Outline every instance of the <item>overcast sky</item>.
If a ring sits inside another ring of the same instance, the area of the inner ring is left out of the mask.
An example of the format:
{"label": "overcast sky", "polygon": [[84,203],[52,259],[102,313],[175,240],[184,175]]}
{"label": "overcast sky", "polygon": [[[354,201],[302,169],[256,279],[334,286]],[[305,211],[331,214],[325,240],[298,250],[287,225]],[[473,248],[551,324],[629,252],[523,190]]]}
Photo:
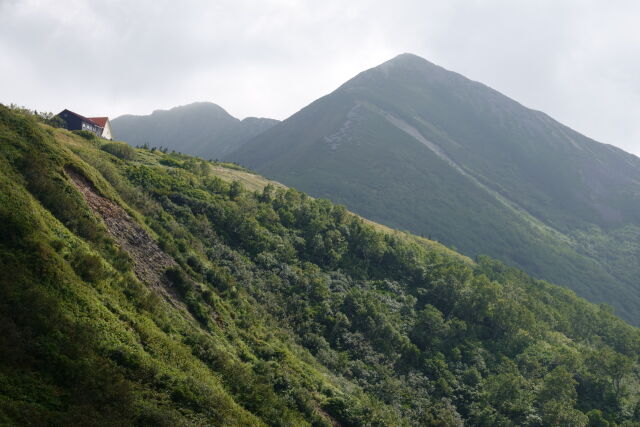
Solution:
{"label": "overcast sky", "polygon": [[0,101],[56,112],[66,107],[85,115],[147,114],[154,110],[200,101],[214,101],[236,117],[259,116],[284,119],[317,98],[329,92],[359,72],[403,52],[412,52],[444,67],[491,86],[531,108],[538,109],[592,138],[640,155],[640,1],[541,0],[431,1],[373,0],[262,0],[186,0],[0,0]]}

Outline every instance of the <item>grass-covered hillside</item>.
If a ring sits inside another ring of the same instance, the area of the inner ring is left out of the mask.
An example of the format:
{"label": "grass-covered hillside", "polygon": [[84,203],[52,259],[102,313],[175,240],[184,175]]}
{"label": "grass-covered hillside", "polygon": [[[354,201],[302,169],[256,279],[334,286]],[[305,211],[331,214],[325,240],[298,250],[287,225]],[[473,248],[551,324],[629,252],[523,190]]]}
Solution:
{"label": "grass-covered hillside", "polygon": [[473,262],[427,240],[372,225],[340,207],[272,183],[236,167],[175,154],[133,148],[46,126],[29,114],[0,108],[0,425],[294,425],[335,426],[379,425],[500,426],[517,425],[628,426],[640,423],[639,384],[640,332],[614,316],[608,307],[590,304],[567,290],[532,278],[485,257]]}

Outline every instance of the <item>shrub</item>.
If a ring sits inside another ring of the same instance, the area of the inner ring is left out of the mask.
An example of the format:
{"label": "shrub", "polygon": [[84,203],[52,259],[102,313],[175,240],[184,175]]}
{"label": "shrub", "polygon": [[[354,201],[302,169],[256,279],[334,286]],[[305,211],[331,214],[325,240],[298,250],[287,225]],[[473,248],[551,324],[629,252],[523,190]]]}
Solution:
{"label": "shrub", "polygon": [[95,134],[89,131],[85,130],[74,130],[71,132],[89,141],[93,141],[98,138]]}
{"label": "shrub", "polygon": [[106,272],[102,264],[100,257],[86,253],[77,253],[72,262],[72,265],[76,273],[85,281],[95,283],[102,279],[106,276]]}
{"label": "shrub", "polygon": [[204,268],[204,267],[201,262],[196,256],[192,255],[188,256],[186,261],[189,266],[196,272],[201,273]]}
{"label": "shrub", "polygon": [[124,143],[114,142],[104,144],[101,148],[102,150],[111,154],[121,159],[126,160],[134,160],[136,156],[136,150],[128,144]]}
{"label": "shrub", "polygon": [[193,290],[193,286],[187,277],[181,269],[177,267],[169,267],[165,272],[166,277],[177,290],[180,295],[184,296],[188,291]]}
{"label": "shrub", "polygon": [[162,165],[170,167],[178,167],[182,168],[183,166],[183,162],[178,161],[170,157],[166,157],[161,159],[160,159],[159,163]]}
{"label": "shrub", "polygon": [[60,117],[51,113],[37,113],[36,118],[39,121],[53,127],[58,128],[65,128],[66,122]]}

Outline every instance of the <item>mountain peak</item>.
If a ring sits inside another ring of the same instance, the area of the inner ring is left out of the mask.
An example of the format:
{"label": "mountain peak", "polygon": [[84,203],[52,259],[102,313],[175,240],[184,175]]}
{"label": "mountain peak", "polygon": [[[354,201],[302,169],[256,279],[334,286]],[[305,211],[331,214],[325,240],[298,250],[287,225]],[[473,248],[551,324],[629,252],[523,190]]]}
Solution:
{"label": "mountain peak", "polygon": [[162,114],[170,112],[183,112],[188,113],[199,112],[205,114],[213,114],[224,117],[229,118],[234,118],[226,110],[219,105],[211,102],[203,101],[198,102],[194,102],[189,104],[173,107],[168,110],[155,110],[152,114],[160,113]]}
{"label": "mountain peak", "polygon": [[417,62],[415,61],[424,62],[428,62],[427,60],[422,57],[415,54],[409,52],[405,52],[397,55],[393,58],[386,62],[405,62],[412,61]]}
{"label": "mountain peak", "polygon": [[410,53],[402,53],[383,63],[375,68],[381,68],[396,67],[415,68],[419,67],[422,68],[426,66],[436,67],[436,65],[421,57],[417,55]]}
{"label": "mountain peak", "polygon": [[[614,305],[625,318],[640,325],[640,317],[632,307],[640,303],[636,283],[629,279],[640,272],[631,262],[623,270],[602,261],[602,256],[576,248],[592,245],[581,237],[589,235],[576,224],[590,224],[603,229],[627,226],[640,227],[640,198],[628,196],[640,193],[640,159],[635,163],[574,131],[488,87],[407,52],[360,73],[332,92],[236,150],[231,159],[316,197],[333,199],[367,217],[417,233],[434,235],[470,255],[488,254],[539,276],[569,286],[584,297]],[[609,239],[604,230],[599,238]],[[492,235],[485,230],[501,230]]]}
{"label": "mountain peak", "polygon": [[459,79],[461,76],[445,69],[417,55],[410,53],[402,53],[386,61],[379,65],[364,71],[342,85],[339,89],[345,89],[350,90],[356,87],[365,86],[372,84],[376,84],[381,79],[386,80],[390,78],[401,82],[409,80],[421,80],[425,79],[436,81],[450,81]]}
{"label": "mountain peak", "polygon": [[194,102],[164,110],[155,110],[152,114],[144,116],[122,116],[113,120],[112,124],[118,138],[134,145],[148,144],[153,145],[158,145],[182,152],[209,158],[217,158],[234,147],[247,141],[273,126],[279,122],[271,119],[259,118],[245,119],[241,121],[231,115],[223,108],[217,104],[210,102]]}

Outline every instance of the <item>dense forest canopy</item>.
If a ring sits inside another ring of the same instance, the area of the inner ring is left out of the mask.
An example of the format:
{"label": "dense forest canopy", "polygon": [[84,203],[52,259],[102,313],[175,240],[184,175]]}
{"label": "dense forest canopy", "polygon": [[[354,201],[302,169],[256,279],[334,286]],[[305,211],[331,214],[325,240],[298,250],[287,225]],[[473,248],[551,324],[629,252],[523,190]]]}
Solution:
{"label": "dense forest canopy", "polygon": [[[426,239],[378,227],[336,205],[272,183],[235,166],[152,149],[131,149],[50,127],[30,113],[0,108],[0,424],[164,425],[482,425],[521,425],[626,426],[640,424],[640,331],[616,317],[609,306],[588,303],[573,292],[534,278],[485,256],[472,261]],[[150,249],[145,258],[126,243],[130,241]]]}

